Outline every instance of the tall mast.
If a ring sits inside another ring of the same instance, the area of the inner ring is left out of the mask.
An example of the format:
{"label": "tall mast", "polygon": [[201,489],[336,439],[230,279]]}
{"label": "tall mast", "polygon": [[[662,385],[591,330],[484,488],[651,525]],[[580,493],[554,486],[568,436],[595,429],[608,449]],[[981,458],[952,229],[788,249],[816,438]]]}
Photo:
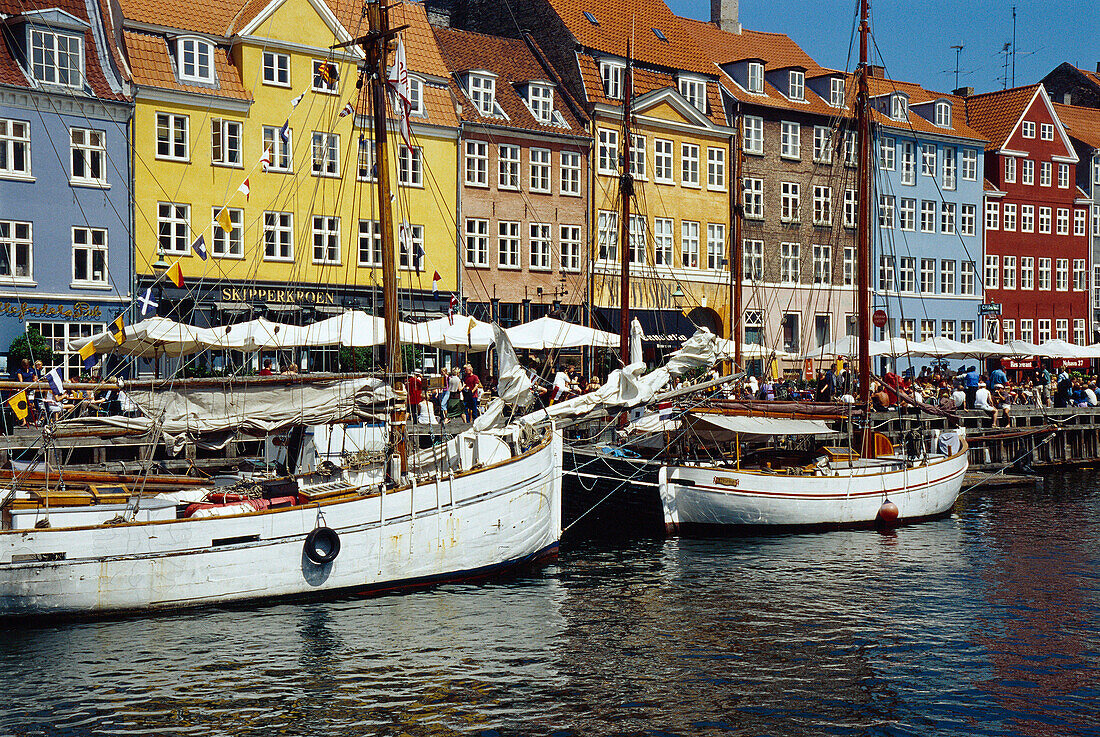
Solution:
{"label": "tall mast", "polygon": [[632,172],[632,128],[631,123],[632,113],[633,77],[631,56],[632,51],[628,43],[627,62],[625,72],[622,113],[623,118],[619,184],[620,207],[619,224],[619,252],[621,264],[620,279],[620,358],[625,367],[629,362],[629,336],[630,332],[629,317],[629,278],[630,262],[629,255],[630,235],[631,199],[634,193],[634,180]]}
{"label": "tall mast", "polygon": [[743,257],[742,228],[743,208],[742,137],[743,116],[738,108],[732,149],[733,169],[730,184],[730,190],[733,197],[730,252],[731,256],[730,266],[732,286],[730,339],[734,341],[734,372],[742,368],[742,345]]}
{"label": "tall mast", "polygon": [[868,403],[870,394],[870,357],[869,353],[870,331],[870,245],[871,233],[870,210],[871,184],[871,148],[868,73],[869,0],[861,0],[860,41],[860,59],[857,73],[858,89],[856,104],[857,120],[858,182],[858,213],[857,272],[859,379],[859,400],[865,407]]}

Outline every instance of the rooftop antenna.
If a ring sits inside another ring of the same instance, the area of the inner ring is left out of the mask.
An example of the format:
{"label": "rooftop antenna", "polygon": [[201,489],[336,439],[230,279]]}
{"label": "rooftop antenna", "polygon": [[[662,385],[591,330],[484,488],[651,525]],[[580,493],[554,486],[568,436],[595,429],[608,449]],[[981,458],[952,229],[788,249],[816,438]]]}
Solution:
{"label": "rooftop antenna", "polygon": [[1013,28],[1012,39],[1012,86],[1015,87],[1015,66],[1016,44],[1016,6],[1014,5],[1012,9]]}
{"label": "rooftop antenna", "polygon": [[962,43],[950,47],[955,50],[956,54],[955,75],[955,82],[954,89],[959,90],[959,74],[960,54],[964,47]]}
{"label": "rooftop antenna", "polygon": [[1004,70],[1002,78],[1003,89],[1006,89],[1008,85],[1009,75],[1008,71],[1009,59],[1009,51],[1012,45],[1011,42],[1005,42],[1001,50],[1004,55],[1004,61],[1003,66]]}

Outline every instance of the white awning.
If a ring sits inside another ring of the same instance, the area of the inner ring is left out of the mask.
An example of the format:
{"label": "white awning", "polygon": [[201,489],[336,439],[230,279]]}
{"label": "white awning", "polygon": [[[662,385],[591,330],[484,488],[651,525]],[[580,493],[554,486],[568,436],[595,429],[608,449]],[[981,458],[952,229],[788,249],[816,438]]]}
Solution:
{"label": "white awning", "polygon": [[691,418],[695,421],[705,423],[724,430],[745,435],[769,436],[782,435],[812,435],[831,434],[835,432],[823,420],[812,420],[747,416],[704,413],[690,413]]}
{"label": "white awning", "polygon": [[506,331],[514,348],[534,350],[549,350],[587,346],[610,347],[619,345],[620,337],[616,334],[547,317],[543,317],[533,321],[510,328]]}

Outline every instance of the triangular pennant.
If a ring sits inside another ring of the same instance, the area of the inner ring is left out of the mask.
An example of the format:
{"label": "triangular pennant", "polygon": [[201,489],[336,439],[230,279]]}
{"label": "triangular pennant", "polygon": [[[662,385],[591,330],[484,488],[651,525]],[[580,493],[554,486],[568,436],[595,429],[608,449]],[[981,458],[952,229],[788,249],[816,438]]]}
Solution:
{"label": "triangular pennant", "polygon": [[168,272],[168,279],[178,288],[183,288],[185,283],[184,281],[184,277],[180,263],[177,261]]}
{"label": "triangular pennant", "polygon": [[[206,248],[204,235],[200,234],[191,245],[191,249],[204,261],[208,259],[208,253]],[[145,314],[144,307],[141,314]],[[155,308],[155,302],[154,304],[154,310]]]}

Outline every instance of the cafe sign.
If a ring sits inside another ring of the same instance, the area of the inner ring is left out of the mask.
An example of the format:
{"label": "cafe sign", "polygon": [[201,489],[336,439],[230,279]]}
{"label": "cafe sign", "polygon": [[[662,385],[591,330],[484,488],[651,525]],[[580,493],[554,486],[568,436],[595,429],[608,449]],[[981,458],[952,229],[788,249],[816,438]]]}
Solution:
{"label": "cafe sign", "polygon": [[222,287],[221,292],[222,301],[230,302],[289,304],[330,305],[335,305],[335,297],[333,293],[321,290],[279,287]]}
{"label": "cafe sign", "polygon": [[54,318],[72,320],[76,321],[102,319],[101,307],[91,305],[85,302],[76,302],[70,306],[64,305],[32,304],[25,302],[15,301],[13,302],[0,302],[0,316],[12,316],[21,321],[38,318]]}

